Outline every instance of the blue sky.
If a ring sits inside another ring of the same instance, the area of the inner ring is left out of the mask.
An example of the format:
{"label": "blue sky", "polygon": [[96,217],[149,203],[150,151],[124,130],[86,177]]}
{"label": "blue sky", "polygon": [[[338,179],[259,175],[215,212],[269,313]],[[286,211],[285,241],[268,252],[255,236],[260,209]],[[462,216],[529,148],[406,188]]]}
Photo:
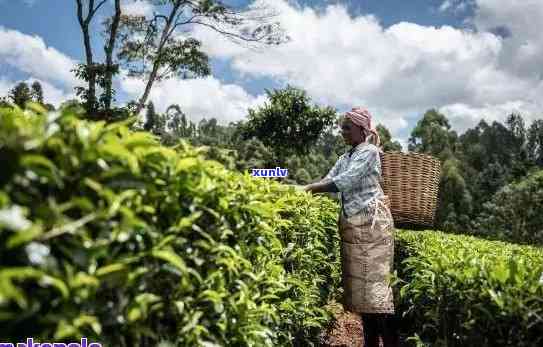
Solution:
{"label": "blue sky", "polygon": [[[84,51],[81,32],[77,20],[75,8],[75,0],[0,0],[0,25],[6,28],[13,29],[29,35],[37,35],[43,38],[47,45],[51,46],[77,60],[84,60]],[[443,13],[438,11],[442,0],[412,0],[408,1],[390,0],[358,0],[345,1],[306,0],[297,2],[301,6],[307,6],[322,10],[325,5],[332,3],[340,3],[345,5],[353,16],[364,14],[374,14],[387,27],[397,22],[406,21],[427,25],[439,26],[444,25],[463,26],[462,22],[468,13],[455,14],[451,13]],[[239,76],[232,72],[227,61],[219,59],[213,59],[212,69],[215,76],[225,82],[235,83]],[[240,83],[250,92],[254,94],[261,93],[263,88],[272,88],[280,86],[271,79],[264,78],[246,81]],[[22,73],[16,69],[0,64],[0,74],[16,79],[25,79],[29,74]],[[100,27],[96,27],[93,43],[98,57],[102,56],[104,51],[98,48],[103,44],[97,32]],[[226,1],[230,5],[243,7],[251,2],[246,0]]]}
{"label": "blue sky", "polygon": [[[20,31],[30,35],[39,35],[50,45],[71,56],[78,59],[83,58],[83,52],[80,32],[77,21],[75,9],[75,0],[35,0],[31,1],[25,0],[0,0],[0,22],[2,26]],[[442,26],[446,24],[456,26],[462,26],[462,22],[470,12],[463,12],[458,14],[438,12],[438,8],[443,1],[439,0],[412,0],[408,1],[394,0],[357,0],[345,1],[306,0],[297,2],[302,6],[320,8],[331,3],[341,3],[348,7],[350,13],[354,16],[362,14],[373,14],[381,20],[385,27],[401,21],[407,21],[424,25]],[[246,0],[226,1],[234,6],[242,6],[251,2]]]}
{"label": "blue sky", "polygon": [[[462,131],[484,118],[488,120],[502,120],[509,112],[519,111],[529,119],[541,118],[542,105],[535,94],[543,89],[541,69],[543,42],[537,33],[539,24],[526,24],[527,19],[534,23],[543,23],[543,3],[539,0],[527,0],[519,4],[505,4],[498,0],[420,0],[298,1],[274,0],[281,12],[280,19],[295,40],[289,46],[259,54],[243,51],[209,32],[195,31],[194,36],[202,39],[211,58],[213,77],[200,81],[171,81],[157,86],[150,97],[161,110],[173,102],[179,103],[194,120],[214,116],[224,123],[244,118],[247,107],[255,107],[265,102],[264,89],[281,87],[289,83],[306,89],[315,102],[334,106],[341,112],[353,106],[366,106],[378,121],[389,127],[395,137],[405,144],[410,131],[425,110],[434,107],[445,113],[457,130]],[[47,84],[46,91],[55,102],[72,95],[74,81],[67,77],[70,63],[83,60],[83,45],[75,11],[75,0],[0,0],[0,94],[4,94],[17,80],[38,79]],[[119,103],[137,97],[141,89],[141,81],[119,81]],[[95,54],[100,58],[102,41],[95,26],[93,41]],[[242,8],[253,1],[233,0],[225,2]],[[503,38],[500,33],[512,34]]]}

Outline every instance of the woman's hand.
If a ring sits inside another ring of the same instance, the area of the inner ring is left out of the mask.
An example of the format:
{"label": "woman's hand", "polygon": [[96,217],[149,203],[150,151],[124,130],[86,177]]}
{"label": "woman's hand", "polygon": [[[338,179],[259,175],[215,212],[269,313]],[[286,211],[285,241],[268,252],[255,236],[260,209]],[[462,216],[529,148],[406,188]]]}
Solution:
{"label": "woman's hand", "polygon": [[306,189],[306,185],[300,185],[292,184],[294,185],[289,185],[297,191],[307,191]]}
{"label": "woman's hand", "polygon": [[338,192],[338,190],[332,180],[328,179],[327,180],[323,180],[319,182],[309,184],[305,185],[294,185],[294,188],[299,191],[302,191],[312,193]]}
{"label": "woman's hand", "polygon": [[304,191],[312,193],[319,193],[334,192],[338,192],[338,190],[336,186],[331,179],[325,179],[315,183],[309,184],[304,186]]}

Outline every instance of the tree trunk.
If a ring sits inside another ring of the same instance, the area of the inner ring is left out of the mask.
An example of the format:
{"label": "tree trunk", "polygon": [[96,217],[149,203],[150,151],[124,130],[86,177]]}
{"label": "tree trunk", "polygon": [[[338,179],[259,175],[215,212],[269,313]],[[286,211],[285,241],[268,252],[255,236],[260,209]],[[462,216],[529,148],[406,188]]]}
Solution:
{"label": "tree trunk", "polygon": [[87,25],[83,31],[86,57],[88,76],[88,86],[87,105],[86,107],[88,116],[93,117],[95,113],[96,109],[96,71],[94,67],[93,57],[92,52],[90,41],[90,37]]}
{"label": "tree trunk", "polygon": [[76,0],[77,4],[77,15],[83,34],[87,68],[88,76],[88,90],[86,110],[89,117],[93,117],[95,112],[96,96],[96,71],[94,67],[92,49],[89,31],[90,19],[91,21],[94,9],[94,0],[89,0],[88,13],[87,17],[83,19],[83,6],[81,0]]}
{"label": "tree trunk", "polygon": [[119,24],[121,16],[121,9],[120,0],[115,0],[115,13],[111,25],[109,39],[109,43],[105,46],[106,60],[105,87],[104,107],[106,112],[110,111],[113,97],[112,83],[113,73],[113,53],[115,46]]}
{"label": "tree trunk", "polygon": [[159,65],[156,61],[153,65],[153,69],[149,77],[143,94],[138,102],[135,112],[136,115],[140,113],[143,108],[150,93],[152,86],[153,85],[156,78],[158,71]]}
{"label": "tree trunk", "polygon": [[143,108],[150,93],[153,84],[157,76],[161,63],[160,55],[161,55],[164,46],[169,37],[173,33],[170,33],[170,29],[179,9],[184,2],[177,2],[172,9],[162,33],[160,41],[157,50],[156,58],[153,64],[153,68],[149,76],[144,93],[138,102],[135,112],[137,116]]}

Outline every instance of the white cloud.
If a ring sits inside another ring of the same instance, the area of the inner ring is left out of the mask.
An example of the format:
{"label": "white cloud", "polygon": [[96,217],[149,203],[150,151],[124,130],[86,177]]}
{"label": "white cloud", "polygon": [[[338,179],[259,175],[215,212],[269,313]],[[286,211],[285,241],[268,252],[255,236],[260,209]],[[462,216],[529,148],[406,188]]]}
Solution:
{"label": "white cloud", "polygon": [[137,16],[143,16],[147,17],[152,15],[154,7],[152,4],[145,0],[125,0],[121,5],[123,14]]}
{"label": "white cloud", "polygon": [[540,97],[543,93],[543,38],[540,33],[543,32],[543,3],[539,0],[528,0],[511,2],[496,0],[476,0],[476,8],[474,16],[469,22],[481,32],[495,32],[501,35],[501,48],[496,60],[491,66],[483,66],[473,77],[473,88],[477,93],[473,96],[476,102],[468,103],[464,102],[444,106],[440,109],[449,116],[458,129],[463,130],[476,124],[482,118],[488,121],[503,121],[507,115],[513,112],[518,112],[524,115],[528,122],[543,118],[543,102]]}
{"label": "white cloud", "polygon": [[[41,37],[37,36],[30,36],[15,30],[11,30],[0,26],[0,65],[4,65],[23,73],[28,76],[25,81],[30,85],[33,81],[39,81],[42,85],[45,101],[54,105],[58,106],[67,99],[75,97],[74,92],[74,87],[82,84],[82,81],[77,80],[74,75],[70,70],[74,68],[76,62],[72,59],[54,48],[47,45]],[[5,96],[8,92],[18,81],[12,81],[4,78],[0,80],[0,95]]]}
{"label": "white cloud", "polygon": [[55,82],[67,88],[71,88],[79,83],[70,70],[75,66],[75,61],[54,48],[47,46],[41,37],[27,35],[15,30],[11,30],[0,26],[0,65],[8,65],[23,72],[40,79]]}
{"label": "white cloud", "polygon": [[473,8],[475,5],[475,1],[477,0],[446,0],[441,3],[441,4],[438,9],[441,13],[450,12],[457,14],[462,13],[469,9],[469,8]]}
{"label": "white cloud", "polygon": [[477,9],[472,22],[479,30],[486,31],[499,29],[506,30],[510,35],[503,42],[503,50],[498,63],[499,68],[526,79],[531,80],[541,80],[543,76],[543,34],[543,2],[539,0],[507,1],[492,0],[477,0]]}
{"label": "white cloud", "polygon": [[12,87],[13,83],[11,81],[1,78],[0,79],[0,97],[2,97],[7,96],[7,95],[9,91]]}
{"label": "white cloud", "polygon": [[38,81],[42,85],[44,97],[45,102],[53,104],[56,107],[60,106],[61,103],[67,100],[76,98],[75,91],[67,91],[56,87],[48,82],[43,80],[39,80],[32,78],[25,81],[30,85],[35,81]]}
{"label": "white cloud", "polygon": [[29,6],[33,6],[37,1],[38,0],[22,0],[25,4]]}
{"label": "white cloud", "polygon": [[519,113],[525,116],[526,123],[529,125],[534,119],[543,117],[543,104],[521,100],[509,101],[502,104],[498,104],[486,105],[482,107],[475,107],[461,103],[448,105],[441,107],[439,111],[446,115],[452,124],[454,124],[454,128],[458,133],[463,133],[466,129],[476,126],[482,118],[488,123],[495,121],[504,123],[508,115],[512,113]]}
{"label": "white cloud", "polygon": [[[178,104],[192,121],[197,122],[204,118],[216,118],[221,125],[233,121],[237,121],[246,118],[248,108],[253,108],[264,103],[266,98],[262,96],[253,96],[247,93],[242,87],[232,84],[224,84],[213,76],[200,79],[191,79],[187,80],[175,79],[165,80],[154,85],[149,98],[154,104],[157,112],[164,112],[171,104]],[[145,86],[143,80],[125,77],[121,81],[121,86],[123,90],[134,98],[140,98]]]}
{"label": "white cloud", "polygon": [[[311,97],[322,103],[346,106],[367,106],[379,121],[390,127],[393,137],[404,132],[411,114],[422,114],[429,108],[440,108],[454,115],[453,126],[462,127],[470,122],[477,112],[495,114],[502,111],[506,114],[519,107],[529,119],[536,116],[542,105],[535,102],[543,76],[540,66],[543,66],[543,36],[535,33],[543,32],[543,7],[540,0],[527,0],[525,4],[515,7],[516,2],[510,2],[499,11],[501,0],[478,0],[479,9],[475,22],[481,30],[475,31],[447,26],[433,27],[403,22],[384,28],[374,16],[351,16],[343,5],[329,5],[322,13],[309,8],[292,7],[284,0],[257,0],[275,7],[282,13],[279,18],[292,40],[289,44],[266,48],[258,53],[233,44],[206,28],[195,28],[194,34],[202,40],[206,51],[212,56],[231,60],[232,67],[243,77],[268,77],[306,89]],[[490,27],[503,24],[509,10],[513,12],[513,35],[519,35],[516,49],[509,40],[490,32]],[[448,5],[460,11],[474,5],[473,0],[465,1],[449,1]],[[532,9],[529,23],[522,22],[521,12],[531,9],[537,1],[541,10]],[[506,57],[513,52],[516,62]],[[457,105],[465,105],[463,113]]]}
{"label": "white cloud", "polygon": [[439,10],[441,12],[445,12],[451,8],[453,6],[452,1],[453,0],[446,0],[440,5]]}

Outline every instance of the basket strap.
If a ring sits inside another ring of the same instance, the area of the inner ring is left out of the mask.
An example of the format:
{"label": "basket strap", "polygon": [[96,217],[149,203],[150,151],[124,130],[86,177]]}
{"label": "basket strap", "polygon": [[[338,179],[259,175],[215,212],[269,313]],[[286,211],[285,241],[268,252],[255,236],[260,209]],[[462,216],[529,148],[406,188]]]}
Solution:
{"label": "basket strap", "polygon": [[343,193],[339,193],[341,194],[341,198],[342,202],[341,204],[342,212],[345,217],[347,217],[347,215],[345,209],[345,203],[343,195]]}

